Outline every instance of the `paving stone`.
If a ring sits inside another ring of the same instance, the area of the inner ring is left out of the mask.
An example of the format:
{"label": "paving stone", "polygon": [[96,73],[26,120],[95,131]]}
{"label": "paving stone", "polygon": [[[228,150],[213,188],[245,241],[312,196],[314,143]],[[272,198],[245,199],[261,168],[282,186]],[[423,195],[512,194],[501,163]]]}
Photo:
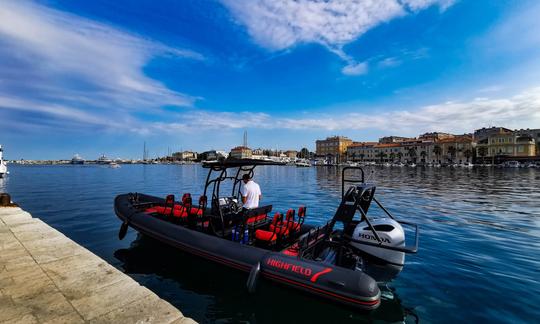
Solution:
{"label": "paving stone", "polygon": [[94,323],[195,323],[191,319],[183,317],[181,312],[146,288],[141,286],[131,278],[43,222],[18,208],[0,208],[0,323],[86,323],[90,321]]}
{"label": "paving stone", "polygon": [[[125,279],[127,276],[100,259],[88,258],[84,256],[74,256],[53,262],[47,263],[42,265],[43,269],[56,285],[65,295],[69,299],[78,299],[83,297],[93,291],[120,281]],[[70,269],[70,271],[65,271],[65,269]]]}
{"label": "paving stone", "polygon": [[96,317],[103,315],[139,299],[143,298],[150,294],[151,292],[128,277],[118,282],[91,292],[81,298],[70,300],[71,304],[74,306],[78,313],[82,315],[85,320],[90,320]]}
{"label": "paving stone", "polygon": [[182,314],[178,310],[168,303],[164,303],[159,297],[154,294],[147,295],[148,296],[103,315],[90,321],[90,323],[113,323],[117,322],[126,323],[170,323],[178,319],[183,318]]}

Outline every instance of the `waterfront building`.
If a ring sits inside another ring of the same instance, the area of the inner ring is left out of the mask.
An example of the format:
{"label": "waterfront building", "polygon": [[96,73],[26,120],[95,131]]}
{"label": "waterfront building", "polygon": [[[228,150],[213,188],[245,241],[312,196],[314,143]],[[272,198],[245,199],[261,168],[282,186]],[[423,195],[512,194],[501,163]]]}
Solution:
{"label": "waterfront building", "polygon": [[513,131],[517,134],[517,135],[522,136],[526,135],[534,139],[536,146],[535,150],[537,156],[540,156],[540,129],[521,129]]}
{"label": "waterfront building", "polygon": [[435,132],[428,132],[430,133],[425,133],[419,136],[418,139],[424,141],[430,141],[434,142],[438,141],[455,137],[455,135],[449,133]]}
{"label": "waterfront building", "polygon": [[471,135],[455,135],[455,136],[447,138],[434,142],[434,145],[441,149],[433,148],[435,157],[437,163],[451,163],[449,164],[457,163],[461,164],[472,161],[475,151],[475,144]]}
{"label": "waterfront building", "polygon": [[477,156],[483,160],[488,159],[494,162],[499,162],[511,159],[534,159],[537,155],[537,150],[536,136],[540,131],[534,130],[520,130],[512,131],[512,130],[500,127],[495,130],[492,130],[487,137],[483,138],[477,142],[476,152]]}
{"label": "waterfront building", "polygon": [[328,158],[332,161],[329,162],[339,163],[344,156],[345,156],[348,146],[354,142],[352,140],[346,137],[342,136],[332,136],[322,140],[316,140],[316,155]]}
{"label": "waterfront building", "polygon": [[198,155],[198,156],[201,160],[212,161],[218,160],[221,159],[225,159],[228,157],[228,153],[224,151],[212,150],[208,151],[206,151]]}
{"label": "waterfront building", "polygon": [[189,161],[193,161],[197,159],[197,154],[196,152],[188,151],[185,151],[181,152],[176,152],[172,154],[174,160]]}
{"label": "waterfront building", "polygon": [[415,138],[404,137],[396,136],[387,136],[379,139],[379,143],[384,144],[396,143],[400,143],[410,141],[415,140]]}
{"label": "waterfront building", "polygon": [[478,143],[488,139],[490,136],[504,133],[508,133],[512,132],[512,130],[507,128],[501,127],[491,127],[487,128],[483,127],[485,128],[478,129],[474,131],[473,137],[474,141]]}
{"label": "waterfront building", "polygon": [[294,150],[288,150],[284,152],[285,156],[290,159],[295,159],[297,156],[298,152]]}
{"label": "waterfront building", "polygon": [[238,147],[234,147],[230,152],[229,156],[232,158],[240,159],[251,158],[253,154],[251,149],[245,146],[236,146]]}

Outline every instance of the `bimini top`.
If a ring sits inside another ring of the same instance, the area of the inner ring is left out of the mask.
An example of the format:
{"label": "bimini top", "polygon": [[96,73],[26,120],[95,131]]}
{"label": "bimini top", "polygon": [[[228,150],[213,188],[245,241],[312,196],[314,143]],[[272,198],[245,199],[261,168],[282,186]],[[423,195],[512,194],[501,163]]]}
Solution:
{"label": "bimini top", "polygon": [[253,159],[224,159],[226,160],[214,161],[210,161],[204,162],[202,166],[205,168],[219,169],[223,169],[241,167],[246,166],[269,165],[282,165],[283,163],[272,161]]}

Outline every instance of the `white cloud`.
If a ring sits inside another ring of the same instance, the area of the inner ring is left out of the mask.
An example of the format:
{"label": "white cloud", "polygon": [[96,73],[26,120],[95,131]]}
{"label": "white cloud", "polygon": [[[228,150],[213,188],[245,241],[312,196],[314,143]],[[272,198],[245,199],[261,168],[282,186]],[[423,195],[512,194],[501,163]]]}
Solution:
{"label": "white cloud", "polygon": [[304,43],[319,43],[328,48],[347,62],[348,66],[343,69],[344,73],[355,71],[354,66],[360,70],[360,64],[345,54],[342,49],[344,45],[355,40],[372,28],[380,24],[405,15],[409,12],[415,12],[433,5],[439,5],[442,10],[453,4],[453,0],[299,0],[295,1],[283,0],[222,0],[238,22],[245,25],[249,34],[257,44],[270,50],[283,50]]}
{"label": "white cloud", "polygon": [[165,105],[190,106],[196,98],[171,90],[161,83],[145,75],[143,69],[150,60],[158,56],[180,57],[190,59],[204,59],[201,55],[193,51],[169,47],[120,30],[111,26],[86,19],[25,1],[9,1],[2,1],[0,8],[0,95],[9,96],[30,96],[36,101],[74,104],[93,108],[140,109],[153,108]]}
{"label": "white cloud", "polygon": [[498,125],[511,128],[525,128],[540,124],[540,87],[527,90],[508,98],[478,98],[463,102],[452,101],[420,107],[388,112],[352,113],[333,113],[314,115],[310,118],[276,117],[261,113],[200,112],[190,115],[190,118],[180,118],[186,122],[179,124],[166,124],[154,125],[162,130],[177,131],[190,131],[194,129],[242,129],[246,128],[271,129],[321,130],[334,131],[357,130],[379,130],[389,133],[415,135],[421,132],[436,131],[459,133],[466,133],[471,132],[475,129],[491,125]]}
{"label": "white cloud", "polygon": [[368,71],[368,66],[367,62],[362,62],[358,63],[351,63],[342,68],[342,73],[346,75],[359,75],[366,74]]}

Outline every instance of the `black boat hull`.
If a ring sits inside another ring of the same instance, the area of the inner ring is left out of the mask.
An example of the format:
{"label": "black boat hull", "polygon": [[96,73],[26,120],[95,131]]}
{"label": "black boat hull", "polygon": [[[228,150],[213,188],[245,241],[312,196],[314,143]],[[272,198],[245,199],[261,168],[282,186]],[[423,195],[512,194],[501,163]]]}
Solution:
{"label": "black boat hull", "polygon": [[[343,304],[364,310],[371,310],[377,308],[380,304],[380,292],[375,280],[363,272],[351,270],[293,256],[289,256],[279,252],[269,251],[258,247],[241,244],[212,235],[187,228],[152,216],[135,208],[130,201],[130,194],[116,196],[114,205],[116,215],[126,224],[143,234],[190,253],[227,266],[249,273],[254,266],[260,265],[259,275],[264,278],[279,283]],[[163,203],[164,199],[138,193],[139,202],[146,202]]]}

